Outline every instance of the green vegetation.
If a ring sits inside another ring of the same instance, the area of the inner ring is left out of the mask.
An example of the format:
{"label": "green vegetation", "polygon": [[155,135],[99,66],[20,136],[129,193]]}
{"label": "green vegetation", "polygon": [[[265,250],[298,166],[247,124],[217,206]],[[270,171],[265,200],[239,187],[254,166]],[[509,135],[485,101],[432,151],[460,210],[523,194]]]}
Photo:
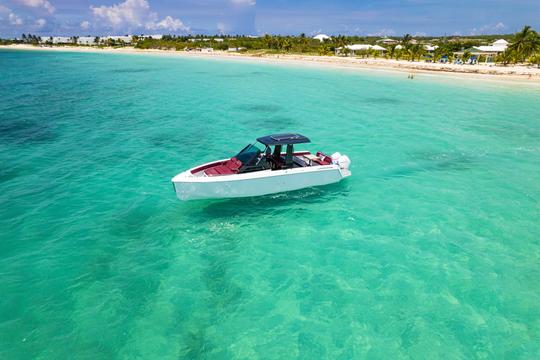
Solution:
{"label": "green vegetation", "polygon": [[516,33],[507,51],[509,52],[514,63],[520,62],[523,63],[529,58],[536,54],[540,51],[540,37],[537,32],[533,30],[530,26],[525,26],[520,32]]}
{"label": "green vegetation", "polygon": [[[294,36],[265,35],[261,37],[239,36],[206,36],[202,35],[188,36],[165,35],[160,39],[132,36],[132,45],[120,40],[94,38],[98,46],[115,47],[134,46],[140,49],[185,50],[195,50],[205,48],[224,51],[228,50],[245,52],[255,56],[269,54],[297,54],[327,56],[332,56],[336,55],[347,56],[353,55],[362,58],[370,58],[383,57],[390,59],[416,61],[451,62],[455,60],[466,62],[473,57],[474,47],[482,45],[491,45],[494,41],[502,38],[510,42],[509,49],[495,57],[494,61],[503,65],[522,63],[528,63],[540,66],[540,35],[529,26],[525,26],[521,31],[513,35],[496,35],[441,37],[414,37],[409,34],[404,35],[401,39],[397,39],[393,44],[383,44],[380,37],[344,36],[340,34],[322,42],[302,34]],[[1,45],[23,43],[36,45],[41,44],[52,45],[52,37],[41,38],[35,35],[27,34],[22,34],[21,39],[11,40],[0,40]],[[388,51],[365,50],[352,52],[345,47],[353,44],[383,45]],[[61,45],[77,46],[77,37],[72,37],[70,43]],[[485,62],[489,58],[481,54],[476,60],[480,62]],[[428,51],[426,45],[436,46]]]}

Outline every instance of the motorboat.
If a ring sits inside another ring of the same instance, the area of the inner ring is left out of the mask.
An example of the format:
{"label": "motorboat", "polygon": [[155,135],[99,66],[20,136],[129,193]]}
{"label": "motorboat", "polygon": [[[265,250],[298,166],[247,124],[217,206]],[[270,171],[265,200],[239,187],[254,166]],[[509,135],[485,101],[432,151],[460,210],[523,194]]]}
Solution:
{"label": "motorboat", "polygon": [[348,157],[337,152],[331,155],[320,152],[313,154],[308,151],[295,151],[294,146],[300,144],[309,143],[310,139],[302,135],[293,133],[270,135],[258,138],[256,143],[245,146],[235,157],[215,161],[200,165],[185,171],[171,178],[177,196],[180,200],[249,197],[265,195],[336,183],[351,175],[349,168],[351,162]]}

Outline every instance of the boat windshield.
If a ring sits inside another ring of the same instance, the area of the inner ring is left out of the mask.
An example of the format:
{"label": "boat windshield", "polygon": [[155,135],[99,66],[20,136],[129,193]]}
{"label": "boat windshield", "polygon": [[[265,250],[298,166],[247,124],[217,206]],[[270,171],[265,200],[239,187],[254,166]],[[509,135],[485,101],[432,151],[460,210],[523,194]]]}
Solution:
{"label": "boat windshield", "polygon": [[252,165],[257,161],[258,157],[261,153],[261,149],[257,146],[255,144],[251,144],[246,146],[243,150],[238,153],[235,157],[242,162],[243,165]]}

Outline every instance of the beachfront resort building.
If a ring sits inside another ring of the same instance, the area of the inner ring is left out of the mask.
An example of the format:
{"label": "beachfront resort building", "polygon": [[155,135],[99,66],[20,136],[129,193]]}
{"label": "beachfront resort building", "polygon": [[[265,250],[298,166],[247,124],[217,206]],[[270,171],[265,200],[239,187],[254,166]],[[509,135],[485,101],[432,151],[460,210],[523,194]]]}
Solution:
{"label": "beachfront resort building", "polygon": [[379,40],[376,42],[383,43],[385,45],[394,45],[399,43],[399,41],[398,40],[386,37],[384,38]]}
{"label": "beachfront resort building", "polygon": [[330,40],[331,38],[331,37],[325,34],[319,34],[315,36],[314,35],[313,39],[316,40],[320,41],[321,43],[327,40]]}
{"label": "beachfront resort building", "polygon": [[484,58],[486,63],[490,62],[494,62],[496,56],[501,54],[506,51],[509,45],[507,41],[503,39],[496,40],[492,45],[482,46],[475,46],[471,48],[453,53],[458,56],[462,56],[466,52],[470,53],[472,57],[476,60],[481,56]]}
{"label": "beachfront resort building", "polygon": [[53,36],[53,37],[48,38],[50,39],[45,38],[46,41],[49,41],[53,43],[54,44],[67,44],[72,43],[72,38],[70,37],[57,36]]}
{"label": "beachfront resort building", "polygon": [[229,47],[227,51],[230,52],[239,52],[247,50],[247,48],[245,47]]}
{"label": "beachfront resort building", "polygon": [[[369,51],[378,51],[381,55],[388,50],[383,47],[378,45],[360,44],[356,44],[352,45],[346,45],[344,48],[342,47],[336,48],[335,55],[343,55],[356,56],[358,52],[361,54],[366,53]],[[344,49],[345,47],[346,51],[345,51]]]}
{"label": "beachfront resort building", "polygon": [[137,37],[141,40],[148,39],[160,40],[164,37],[163,36],[162,34],[155,34],[151,35],[141,35]]}
{"label": "beachfront resort building", "polygon": [[82,36],[77,38],[77,44],[79,45],[90,46],[97,45],[96,41],[96,37],[86,36]]}

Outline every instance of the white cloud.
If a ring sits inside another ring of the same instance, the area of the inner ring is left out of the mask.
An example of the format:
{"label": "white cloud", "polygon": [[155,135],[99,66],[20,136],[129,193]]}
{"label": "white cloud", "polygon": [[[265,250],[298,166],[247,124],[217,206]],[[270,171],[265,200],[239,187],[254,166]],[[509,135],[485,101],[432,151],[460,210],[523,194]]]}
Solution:
{"label": "white cloud", "polygon": [[16,26],[22,25],[23,23],[22,19],[13,13],[11,13],[8,15],[8,19],[11,25],[15,25]]}
{"label": "white cloud", "polygon": [[9,9],[9,8],[0,4],[0,21],[5,20],[11,25],[19,26],[23,24],[23,20]]}
{"label": "white cloud", "polygon": [[506,25],[504,23],[501,22],[497,23],[494,27],[495,29],[500,30],[505,29],[506,27]]}
{"label": "white cloud", "polygon": [[88,21],[83,21],[82,23],[81,21],[80,28],[83,30],[88,30],[90,27],[90,22]]}
{"label": "white cloud", "polygon": [[236,5],[245,6],[252,6],[256,5],[256,0],[230,0],[232,4]]}
{"label": "white cloud", "polygon": [[47,23],[47,21],[45,19],[41,18],[39,19],[37,19],[34,24],[38,29],[42,29]]}
{"label": "white cloud", "polygon": [[18,2],[28,7],[37,8],[42,8],[46,10],[48,12],[52,14],[55,10],[54,6],[47,0],[18,0]]}
{"label": "white cloud", "polygon": [[227,33],[228,29],[228,26],[224,23],[222,22],[218,22],[217,24],[217,28],[219,32],[219,34],[223,34]]}
{"label": "white cloud", "polygon": [[382,29],[374,33],[369,33],[368,36],[376,36],[378,37],[391,36],[395,35],[395,31],[392,29]]}
{"label": "white cloud", "polygon": [[103,21],[108,25],[114,28],[129,27],[141,27],[145,23],[150,12],[150,6],[146,0],[126,0],[125,2],[110,6],[90,7],[94,16]]}
{"label": "white cloud", "polygon": [[160,29],[172,31],[188,31],[189,27],[185,26],[181,20],[172,18],[171,16],[166,16],[164,19],[158,22],[151,21],[146,24],[146,29],[151,30],[158,30]]}
{"label": "white cloud", "polygon": [[506,29],[506,25],[501,22],[499,22],[495,24],[488,24],[483,26],[479,28],[473,28],[470,33],[470,35],[478,35],[491,34],[495,34],[499,33],[503,30]]}
{"label": "white cloud", "polygon": [[95,18],[105,26],[118,30],[124,30],[131,31],[138,28],[144,28],[150,30],[157,30],[159,29],[173,31],[188,31],[189,27],[185,26],[181,20],[167,16],[158,22],[158,16],[156,12],[152,12],[149,4],[147,0],[125,0],[124,2],[110,6],[103,5],[98,7],[92,5],[90,8]]}

